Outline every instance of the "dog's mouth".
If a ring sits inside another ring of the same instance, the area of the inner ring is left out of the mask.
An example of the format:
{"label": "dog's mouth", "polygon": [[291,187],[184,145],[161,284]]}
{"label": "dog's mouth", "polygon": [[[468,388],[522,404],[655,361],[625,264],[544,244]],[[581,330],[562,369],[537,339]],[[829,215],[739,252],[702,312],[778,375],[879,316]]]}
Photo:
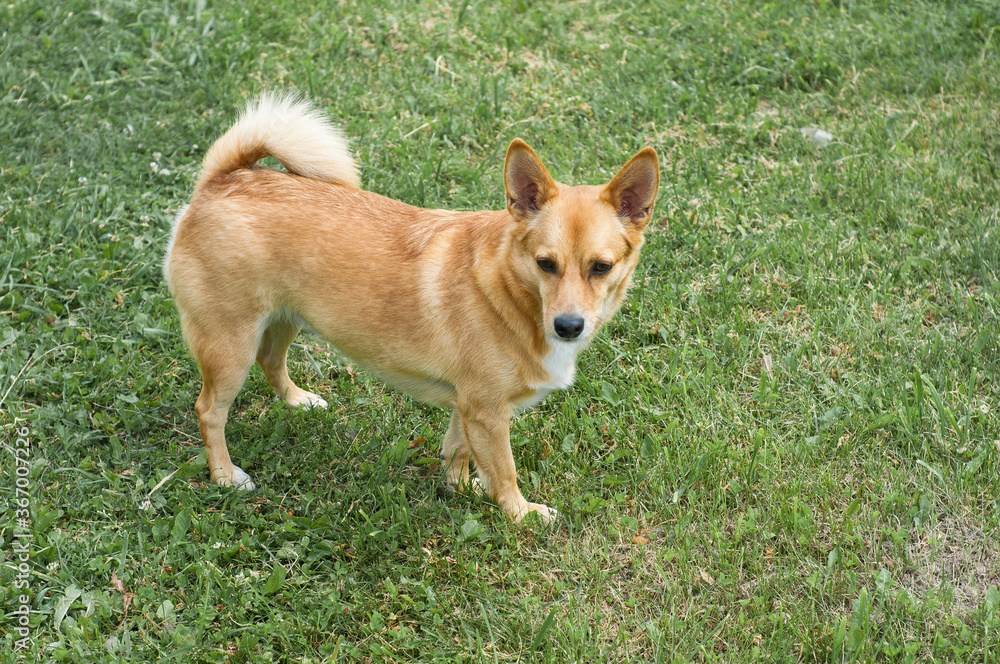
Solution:
{"label": "dog's mouth", "polygon": [[559,348],[569,350],[575,349],[578,351],[584,347],[589,343],[590,337],[589,330],[586,330],[578,336],[571,338],[561,336],[554,334],[551,329],[545,337],[548,344],[552,349]]}
{"label": "dog's mouth", "polygon": [[556,335],[550,335],[545,335],[551,346],[552,345],[556,344],[569,346],[578,345],[585,345],[588,340],[587,335],[583,335],[572,338],[567,338]]}

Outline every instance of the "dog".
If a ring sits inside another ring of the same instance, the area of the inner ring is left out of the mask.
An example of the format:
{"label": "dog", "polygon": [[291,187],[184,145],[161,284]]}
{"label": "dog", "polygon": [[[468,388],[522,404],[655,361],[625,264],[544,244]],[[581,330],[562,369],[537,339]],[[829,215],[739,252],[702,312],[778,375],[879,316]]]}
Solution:
{"label": "dog", "polygon": [[[507,149],[503,173],[506,209],[497,211],[454,211],[421,209],[360,189],[359,173],[344,137],[319,110],[301,97],[269,93],[250,103],[234,125],[208,149],[191,201],[176,216],[164,263],[164,274],[179,311],[183,335],[204,377],[196,411],[213,483],[254,489],[252,478],[232,462],[223,433],[229,409],[255,361],[277,395],[291,407],[326,407],[324,399],[295,385],[286,369],[287,350],[302,326],[309,326],[355,361],[415,398],[452,409],[442,448],[449,488],[484,492],[516,522],[535,511],[545,524],[557,518],[556,509],[526,500],[519,489],[509,437],[512,414],[573,383],[576,358],[619,307],[630,284],[659,187],[658,157],[652,147],[641,150],[604,186],[568,186],[555,182],[530,145],[515,138]],[[264,168],[256,162],[270,155],[287,170]],[[478,474],[470,479],[470,459]]]}

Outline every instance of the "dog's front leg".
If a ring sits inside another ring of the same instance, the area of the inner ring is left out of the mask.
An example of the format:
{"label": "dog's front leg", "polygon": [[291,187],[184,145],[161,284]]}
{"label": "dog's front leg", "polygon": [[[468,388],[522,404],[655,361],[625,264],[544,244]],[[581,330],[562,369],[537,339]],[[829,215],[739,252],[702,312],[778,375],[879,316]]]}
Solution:
{"label": "dog's front leg", "polygon": [[515,465],[510,444],[510,424],[512,412],[509,406],[498,408],[470,406],[464,407],[460,405],[453,416],[461,419],[461,426],[478,471],[478,477],[482,490],[501,506],[512,519],[518,522],[531,512],[537,512],[543,523],[553,523],[558,514],[556,510],[543,504],[528,502],[523,496],[518,486]]}
{"label": "dog's front leg", "polygon": [[454,408],[448,429],[443,442],[441,455],[445,465],[447,486],[450,490],[457,491],[481,488],[470,482],[469,461],[471,452],[462,419],[457,409]]}

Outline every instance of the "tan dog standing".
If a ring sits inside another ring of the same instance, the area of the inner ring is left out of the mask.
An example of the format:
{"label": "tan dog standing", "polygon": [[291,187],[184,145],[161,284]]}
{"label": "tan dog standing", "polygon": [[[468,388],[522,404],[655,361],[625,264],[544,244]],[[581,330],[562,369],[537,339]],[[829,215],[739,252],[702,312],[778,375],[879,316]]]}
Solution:
{"label": "tan dog standing", "polygon": [[[658,162],[651,147],[641,151],[605,186],[565,186],[554,181],[529,145],[516,138],[508,148],[504,170],[507,210],[468,212],[419,209],[360,189],[357,171],[344,139],[315,108],[291,96],[263,96],[209,149],[191,203],[178,214],[163,269],[176,301],[185,338],[201,369],[204,383],[196,408],[213,482],[254,488],[251,478],[230,459],[223,433],[228,411],[255,360],[278,396],[292,406],[327,406],[323,399],[294,385],[286,372],[286,352],[302,325],[308,325],[349,356],[416,398],[453,409],[442,447],[450,487],[470,487],[470,456],[479,472],[472,485],[483,490],[516,521],[535,510],[545,523],[555,519],[555,509],[525,500],[519,488],[509,438],[512,412],[572,383],[576,357],[619,306],[630,283],[658,189]],[[260,167],[256,162],[267,155],[276,158],[289,172]]]}

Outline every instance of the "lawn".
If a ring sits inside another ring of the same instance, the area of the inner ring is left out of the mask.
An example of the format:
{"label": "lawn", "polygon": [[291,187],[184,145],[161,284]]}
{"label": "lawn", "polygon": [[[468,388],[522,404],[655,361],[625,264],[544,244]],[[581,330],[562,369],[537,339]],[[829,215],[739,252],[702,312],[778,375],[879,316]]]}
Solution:
{"label": "lawn", "polygon": [[[13,0],[0,6],[0,384],[2,603],[0,662],[975,662],[1000,663],[1000,6],[991,1],[561,2],[236,2],[232,0]],[[231,124],[247,98],[267,89],[299,89],[336,118],[355,146],[365,188],[415,205],[464,209],[501,208],[503,151],[515,136],[529,141],[558,180],[603,183],[636,151],[651,144],[661,155],[661,190],[632,292],[617,317],[581,357],[576,385],[517,417],[511,438],[525,495],[561,510],[555,527],[513,525],[489,500],[446,493],[437,456],[449,414],[390,390],[315,337],[302,335],[292,352],[293,378],[331,403],[325,412],[284,409],[256,368],[233,408],[227,433],[234,458],[262,487],[249,495],[209,484],[193,407],[201,384],[159,268],[171,218],[188,200],[206,147]]]}

